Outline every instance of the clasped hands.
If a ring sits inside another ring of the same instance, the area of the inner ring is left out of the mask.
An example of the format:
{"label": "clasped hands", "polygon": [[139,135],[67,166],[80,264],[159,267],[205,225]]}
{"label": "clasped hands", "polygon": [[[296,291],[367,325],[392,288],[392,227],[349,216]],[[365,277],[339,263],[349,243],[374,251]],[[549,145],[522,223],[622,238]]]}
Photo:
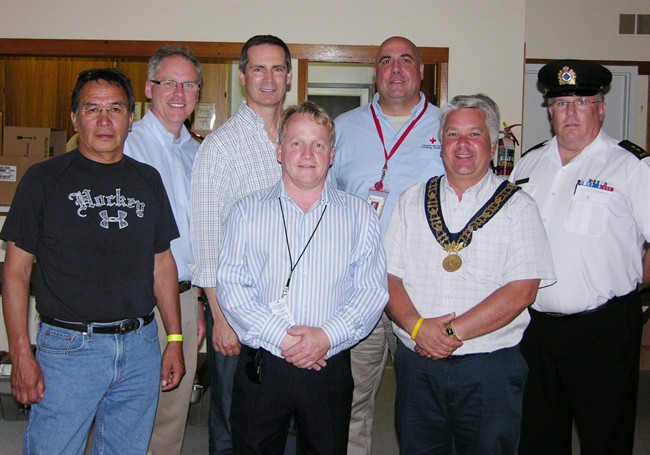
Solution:
{"label": "clasped hands", "polygon": [[454,351],[463,345],[462,341],[456,341],[447,336],[444,330],[444,324],[451,322],[455,317],[455,313],[451,313],[446,315],[435,318],[424,319],[415,338],[416,343],[415,350],[421,357],[433,360],[437,360],[446,358],[453,354]]}
{"label": "clasped hands", "polygon": [[299,368],[312,369],[317,371],[326,366],[326,355],[331,346],[329,338],[323,329],[306,326],[293,326],[288,330],[286,335],[280,345],[282,355],[286,361]]}

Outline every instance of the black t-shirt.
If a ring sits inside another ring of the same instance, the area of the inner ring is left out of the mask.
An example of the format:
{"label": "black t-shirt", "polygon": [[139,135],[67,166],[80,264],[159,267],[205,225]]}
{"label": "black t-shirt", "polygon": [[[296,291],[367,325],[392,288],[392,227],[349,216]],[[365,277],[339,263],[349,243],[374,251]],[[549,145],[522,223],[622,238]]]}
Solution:
{"label": "black t-shirt", "polygon": [[27,171],[19,185],[0,236],[3,240],[16,242],[16,246],[36,256],[36,309],[41,314],[63,320],[85,322],[105,322],[144,316],[151,312],[156,303],[153,290],[154,255],[168,250],[171,241],[179,235],[170,205],[160,176],[154,168],[125,156],[119,163],[103,164],[89,160],[77,150],[34,165]]}

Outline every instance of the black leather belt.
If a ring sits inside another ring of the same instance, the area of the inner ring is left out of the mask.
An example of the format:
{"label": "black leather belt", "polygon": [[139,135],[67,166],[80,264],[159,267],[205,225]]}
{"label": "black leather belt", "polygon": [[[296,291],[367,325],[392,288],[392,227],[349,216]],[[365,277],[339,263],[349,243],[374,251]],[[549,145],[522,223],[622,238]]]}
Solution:
{"label": "black leather belt", "polygon": [[178,283],[179,287],[179,294],[181,294],[191,289],[192,288],[192,284],[191,281],[182,281]]}
{"label": "black leather belt", "polygon": [[541,316],[554,319],[567,319],[576,318],[598,312],[612,307],[620,303],[630,302],[639,298],[637,289],[623,296],[618,297],[618,296],[612,298],[603,304],[595,308],[580,312],[568,314],[552,312],[541,312],[529,307],[529,311],[532,316]]}
{"label": "black leather belt", "polygon": [[81,332],[88,333],[92,326],[92,332],[98,334],[124,334],[138,329],[151,323],[154,319],[154,314],[153,312],[142,318],[127,319],[108,325],[103,325],[103,323],[94,323],[88,324],[73,322],[63,321],[42,315],[40,315],[41,321],[45,323],[53,326]]}

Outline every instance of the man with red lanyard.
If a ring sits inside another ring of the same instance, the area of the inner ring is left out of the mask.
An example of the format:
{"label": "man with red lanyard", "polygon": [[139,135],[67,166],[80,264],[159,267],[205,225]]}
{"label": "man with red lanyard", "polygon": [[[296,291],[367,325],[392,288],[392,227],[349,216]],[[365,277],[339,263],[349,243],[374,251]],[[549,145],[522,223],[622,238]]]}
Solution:
{"label": "man with red lanyard", "polygon": [[[336,120],[336,155],[331,173],[340,189],[368,200],[379,216],[382,235],[385,231],[393,209],[400,194],[413,184],[426,181],[431,177],[443,174],[444,170],[440,156],[439,127],[439,109],[426,101],[424,94],[419,91],[424,69],[418,50],[410,40],[402,37],[391,37],[382,43],[376,55],[374,73],[378,92],[371,103],[340,115]],[[352,372],[355,383],[347,453],[358,455],[371,453],[372,429],[374,418],[375,398],[389,351],[394,352],[396,341],[388,317],[384,314],[372,333],[351,350]]]}

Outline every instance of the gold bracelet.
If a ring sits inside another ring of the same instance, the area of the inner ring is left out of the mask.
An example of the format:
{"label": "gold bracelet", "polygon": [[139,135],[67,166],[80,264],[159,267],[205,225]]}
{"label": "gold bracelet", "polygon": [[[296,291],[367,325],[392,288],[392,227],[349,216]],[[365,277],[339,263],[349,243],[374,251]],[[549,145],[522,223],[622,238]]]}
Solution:
{"label": "gold bracelet", "polygon": [[167,342],[183,342],[184,336],[183,338],[183,334],[170,334],[168,335],[167,336]]}
{"label": "gold bracelet", "polygon": [[422,317],[420,317],[415,326],[411,334],[411,339],[415,341],[416,337],[421,326],[425,319]]}

